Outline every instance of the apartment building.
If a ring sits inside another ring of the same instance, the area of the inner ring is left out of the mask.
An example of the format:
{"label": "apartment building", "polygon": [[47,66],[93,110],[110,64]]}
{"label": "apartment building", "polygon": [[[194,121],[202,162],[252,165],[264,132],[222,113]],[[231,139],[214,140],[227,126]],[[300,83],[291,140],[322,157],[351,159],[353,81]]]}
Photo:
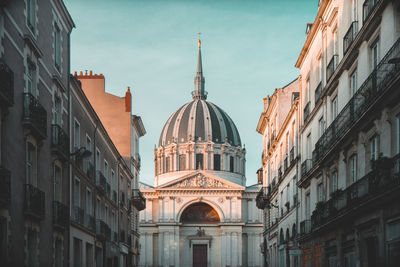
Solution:
{"label": "apartment building", "polygon": [[58,0],[44,1],[27,0],[23,1],[0,1],[0,175],[0,266],[68,266],[69,241],[68,236],[69,217],[68,204],[68,161],[69,155],[68,144],[68,83],[70,46],[69,46],[70,34],[74,24],[62,1]]}
{"label": "apartment building", "polygon": [[297,196],[297,174],[298,168],[297,159],[298,151],[299,107],[299,81],[296,79],[284,87],[276,90],[272,96],[267,96],[264,100],[264,110],[261,114],[257,127],[257,132],[263,135],[262,168],[259,173],[263,186],[256,198],[256,203],[258,208],[264,210],[264,226],[262,250],[264,254],[264,264],[270,266],[293,266],[293,262],[297,264],[299,260],[297,256],[289,255],[289,251],[294,247],[297,234],[297,209],[298,205]]}
{"label": "apartment building", "polygon": [[[74,77],[80,81],[83,91],[116,148],[120,156],[120,161],[123,161],[129,173],[126,179],[120,179],[118,193],[120,206],[119,207],[120,226],[125,230],[120,230],[119,237],[120,262],[126,262],[125,258],[128,257],[130,262],[138,264],[139,258],[139,239],[140,237],[138,229],[139,217],[139,212],[145,208],[145,200],[139,189],[138,182],[139,178],[141,161],[139,151],[139,138],[145,135],[146,131],[140,116],[133,115],[131,103],[132,102],[130,88],[128,87],[124,97],[120,97],[106,92],[104,75],[100,74],[95,74],[91,71],[83,73],[75,73]],[[127,216],[130,220],[124,220]],[[128,248],[123,245],[129,244]],[[130,256],[126,255],[128,251]]]}
{"label": "apartment building", "polygon": [[398,1],[377,0],[327,1],[320,1],[318,13],[313,24],[307,27],[307,38],[295,66],[300,69],[300,81],[301,95],[299,104],[301,108],[300,145],[301,170],[298,183],[300,204],[299,218],[300,222],[299,243],[302,250],[302,266],[396,266],[400,260],[399,255],[400,248],[399,163],[400,84],[400,5]]}

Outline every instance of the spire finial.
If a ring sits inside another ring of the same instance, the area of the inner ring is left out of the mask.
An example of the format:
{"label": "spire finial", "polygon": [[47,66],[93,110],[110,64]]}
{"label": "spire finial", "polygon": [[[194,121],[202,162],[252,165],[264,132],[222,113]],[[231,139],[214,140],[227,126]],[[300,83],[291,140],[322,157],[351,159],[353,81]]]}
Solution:
{"label": "spire finial", "polygon": [[199,99],[205,99],[207,98],[207,94],[204,89],[204,84],[205,80],[203,76],[202,67],[201,48],[201,40],[200,38],[201,32],[199,32],[198,47],[198,58],[196,75],[194,81],[195,85],[195,89],[192,93],[192,96],[194,100]]}

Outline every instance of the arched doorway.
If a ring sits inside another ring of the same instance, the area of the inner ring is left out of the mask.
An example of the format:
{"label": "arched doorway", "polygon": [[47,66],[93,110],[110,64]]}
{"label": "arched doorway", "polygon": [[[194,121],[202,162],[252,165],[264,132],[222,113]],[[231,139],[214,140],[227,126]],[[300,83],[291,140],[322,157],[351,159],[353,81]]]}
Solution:
{"label": "arched doorway", "polygon": [[[197,231],[196,235],[195,233],[185,237],[189,240],[189,248],[190,248],[192,267],[207,267],[210,259],[210,248],[213,237],[203,229],[202,229],[201,225],[208,224],[217,226],[220,221],[220,217],[216,210],[208,204],[203,202],[198,202],[188,205],[183,211],[180,217],[180,222],[187,227],[194,227]],[[208,226],[205,228],[209,228]]]}

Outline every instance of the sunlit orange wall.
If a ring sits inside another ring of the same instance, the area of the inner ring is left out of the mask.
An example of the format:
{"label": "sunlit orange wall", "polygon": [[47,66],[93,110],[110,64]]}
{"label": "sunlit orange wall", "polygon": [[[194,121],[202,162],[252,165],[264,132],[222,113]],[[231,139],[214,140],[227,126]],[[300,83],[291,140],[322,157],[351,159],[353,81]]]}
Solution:
{"label": "sunlit orange wall", "polygon": [[[131,96],[128,90],[125,97],[119,97],[105,92],[105,79],[102,74],[98,75],[94,74],[90,70],[89,74],[81,74],[75,76],[81,81],[82,88],[101,121],[122,157],[131,157],[131,150],[130,152],[131,144],[130,132],[131,122],[131,102],[130,100]],[[126,97],[128,101],[124,101]]]}

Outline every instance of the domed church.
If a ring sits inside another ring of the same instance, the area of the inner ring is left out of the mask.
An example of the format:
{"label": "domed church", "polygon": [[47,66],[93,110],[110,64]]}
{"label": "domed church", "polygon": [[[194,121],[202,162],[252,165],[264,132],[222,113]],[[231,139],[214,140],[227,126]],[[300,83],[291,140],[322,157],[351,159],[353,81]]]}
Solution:
{"label": "domed church", "polygon": [[204,88],[205,84],[202,67],[201,44],[199,39],[197,68],[191,102],[186,103],[170,116],[164,126],[159,138],[158,147],[154,151],[154,162],[155,168],[154,187],[141,183],[141,191],[146,199],[146,209],[140,212],[140,266],[208,267],[243,266],[262,266],[262,256],[260,246],[262,242],[262,211],[256,208],[255,199],[261,185],[246,186],[245,167],[245,149],[242,145],[239,133],[232,119],[218,106],[207,100],[207,93]]}

